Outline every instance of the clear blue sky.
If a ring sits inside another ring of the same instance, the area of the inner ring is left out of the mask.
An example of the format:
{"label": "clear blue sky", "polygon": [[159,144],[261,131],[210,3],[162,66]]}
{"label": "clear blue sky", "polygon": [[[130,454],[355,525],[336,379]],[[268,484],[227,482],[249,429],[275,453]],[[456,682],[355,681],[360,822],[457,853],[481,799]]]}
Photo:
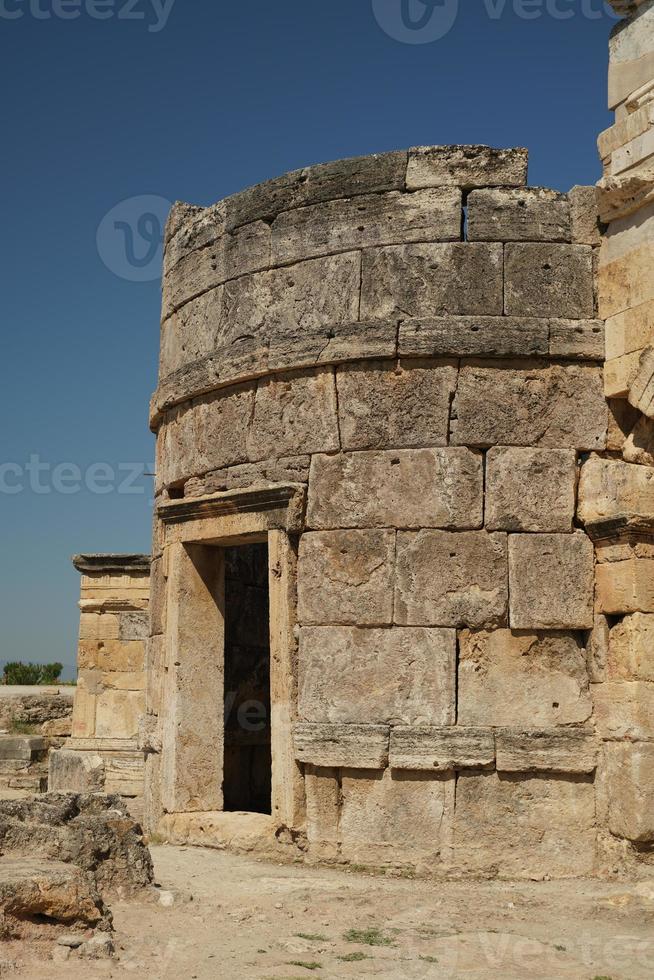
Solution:
{"label": "clear blue sky", "polygon": [[[606,107],[607,39],[613,23],[599,0],[505,0],[459,0],[431,0],[432,12],[416,0],[373,0],[347,0],[175,0],[166,15],[157,0],[67,0],[0,0],[2,107],[2,421],[0,448],[1,627],[0,659],[75,660],[79,577],[68,560],[75,551],[149,551],[151,480],[139,479],[140,494],[118,492],[126,463],[151,468],[154,446],[147,425],[147,402],[156,382],[160,286],[144,256],[149,243],[136,237],[132,267],[115,250],[130,232],[118,230],[111,240],[102,219],[121,202],[146,195],[209,204],[252,183],[313,162],[427,143],[488,143],[498,146],[527,145],[531,152],[530,182],[562,189],[599,178],[595,136],[611,122]],[[423,13],[427,31],[438,34],[452,17],[451,31],[430,43],[418,28]],[[110,219],[132,221],[135,206],[123,205]],[[86,488],[90,480],[111,492],[98,494]],[[144,235],[156,240],[156,225],[145,223]],[[122,278],[125,268],[144,280]],[[99,462],[117,472],[91,470]]]}

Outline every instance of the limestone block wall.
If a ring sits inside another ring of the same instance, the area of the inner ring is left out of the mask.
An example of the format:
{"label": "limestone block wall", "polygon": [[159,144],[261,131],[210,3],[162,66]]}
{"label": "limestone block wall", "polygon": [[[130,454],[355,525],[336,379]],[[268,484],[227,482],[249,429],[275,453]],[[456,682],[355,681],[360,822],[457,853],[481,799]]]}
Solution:
{"label": "limestone block wall", "polygon": [[[192,708],[181,710],[180,666],[170,636],[177,627],[182,592],[170,579],[175,520],[199,527],[202,513],[254,509],[260,488],[290,488],[304,503],[291,522],[272,516],[266,526],[287,532],[297,561],[289,657],[293,746],[305,800],[291,829],[306,832],[313,855],[360,862],[421,864],[435,871],[530,876],[581,874],[595,870],[618,828],[607,765],[603,739],[612,740],[599,664],[611,644],[628,644],[595,594],[596,553],[589,533],[595,489],[579,492],[579,473],[588,489],[595,470],[613,463],[617,423],[604,398],[604,326],[598,315],[595,273],[601,241],[595,189],[577,187],[567,195],[527,185],[527,152],[476,147],[424,147],[298,170],[205,209],[176,205],[167,228],[159,385],[151,406],[158,454],[146,721],[148,823],[154,828],[166,812],[215,810],[193,765],[179,765],[187,749],[169,723],[171,709],[191,729]],[[172,781],[183,789],[179,806],[161,788]]]}
{"label": "limestone block wall", "polygon": [[72,717],[72,737],[65,747],[50,756],[49,789],[56,791],[101,791],[120,794],[129,800],[142,800],[144,760],[138,745],[140,721],[145,712],[145,647],[149,623],[150,557],[141,555],[78,555],[73,559],[76,569],[81,573],[80,624],[78,655],[78,677]]}

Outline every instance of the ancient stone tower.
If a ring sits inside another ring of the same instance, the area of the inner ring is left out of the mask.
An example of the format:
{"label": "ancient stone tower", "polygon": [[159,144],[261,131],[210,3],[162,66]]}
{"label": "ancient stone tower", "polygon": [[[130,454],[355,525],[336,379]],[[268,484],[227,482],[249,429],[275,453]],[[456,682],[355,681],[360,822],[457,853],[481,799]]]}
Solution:
{"label": "ancient stone tower", "polygon": [[139,742],[146,755],[146,824],[174,840],[301,848],[316,858],[420,867],[431,872],[544,877],[651,867],[654,843],[654,282],[652,274],[654,186],[654,2],[614,4],[627,16],[612,37],[611,100],[617,123],[599,138],[606,174],[599,187],[561,193],[527,186],[527,151],[473,146],[427,147],[310,167],[245,191],[206,209],[176,205],[166,233],[160,379],[152,407],[158,462],[144,717]]}

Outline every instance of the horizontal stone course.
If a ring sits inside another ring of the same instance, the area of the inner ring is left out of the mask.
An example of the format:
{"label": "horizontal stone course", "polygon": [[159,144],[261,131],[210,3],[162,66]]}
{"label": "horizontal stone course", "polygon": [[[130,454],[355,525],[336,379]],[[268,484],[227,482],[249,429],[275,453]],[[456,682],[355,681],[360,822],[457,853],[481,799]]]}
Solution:
{"label": "horizontal stone course", "polygon": [[542,731],[528,730],[523,731],[509,730],[499,730],[496,734],[496,765],[498,772],[521,772],[592,773],[597,768],[599,749],[599,743],[590,731],[571,729],[567,730],[555,729]]}
{"label": "horizontal stone course", "polygon": [[462,228],[461,191],[454,188],[432,188],[409,194],[401,193],[377,194],[330,202],[287,212],[279,216],[272,225],[272,265],[282,265],[301,261],[315,256],[367,247],[429,241],[460,241]]}
{"label": "horizontal stone course", "polygon": [[467,189],[494,186],[521,186],[527,183],[528,151],[524,148],[498,149],[481,145],[435,146],[415,147],[409,150],[409,155],[406,184],[408,189],[446,185],[455,185]]}
{"label": "horizontal stone course", "polygon": [[567,195],[544,188],[524,188],[516,189],[499,188],[472,191],[467,200],[467,241],[535,241],[571,243],[571,218],[570,203]]}
{"label": "horizontal stone course", "polygon": [[445,728],[396,726],[391,729],[389,763],[392,768],[400,770],[443,772],[467,768],[482,769],[494,767],[495,758],[495,735],[490,729],[483,729],[452,727]]}
{"label": "horizontal stone course", "polygon": [[472,316],[468,317],[441,317],[405,319],[400,322],[398,351],[401,357],[439,357],[443,356],[466,357],[501,357],[516,358],[532,356],[546,356],[549,352],[549,324],[546,319],[528,318]]}
{"label": "horizontal stone course", "polygon": [[381,769],[385,768],[388,762],[389,742],[389,727],[378,725],[332,725],[299,723],[294,726],[294,735],[295,758],[300,762],[326,768]]}
{"label": "horizontal stone course", "polygon": [[366,528],[382,527],[411,528],[429,527],[460,528],[480,527],[482,522],[483,490],[483,469],[481,457],[467,449],[437,448],[378,452],[349,452],[331,456],[319,454],[314,456],[311,463],[307,517],[307,528],[322,529],[355,527]]}

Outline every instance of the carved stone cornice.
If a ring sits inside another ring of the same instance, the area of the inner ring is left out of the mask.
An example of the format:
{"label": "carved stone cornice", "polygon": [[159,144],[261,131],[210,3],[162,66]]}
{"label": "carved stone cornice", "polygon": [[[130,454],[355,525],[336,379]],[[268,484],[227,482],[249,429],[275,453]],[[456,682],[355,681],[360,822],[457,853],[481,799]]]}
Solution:
{"label": "carved stone cornice", "polygon": [[81,573],[85,575],[114,575],[139,574],[149,574],[151,561],[150,555],[138,554],[98,554],[79,554],[72,557],[73,566]]}

